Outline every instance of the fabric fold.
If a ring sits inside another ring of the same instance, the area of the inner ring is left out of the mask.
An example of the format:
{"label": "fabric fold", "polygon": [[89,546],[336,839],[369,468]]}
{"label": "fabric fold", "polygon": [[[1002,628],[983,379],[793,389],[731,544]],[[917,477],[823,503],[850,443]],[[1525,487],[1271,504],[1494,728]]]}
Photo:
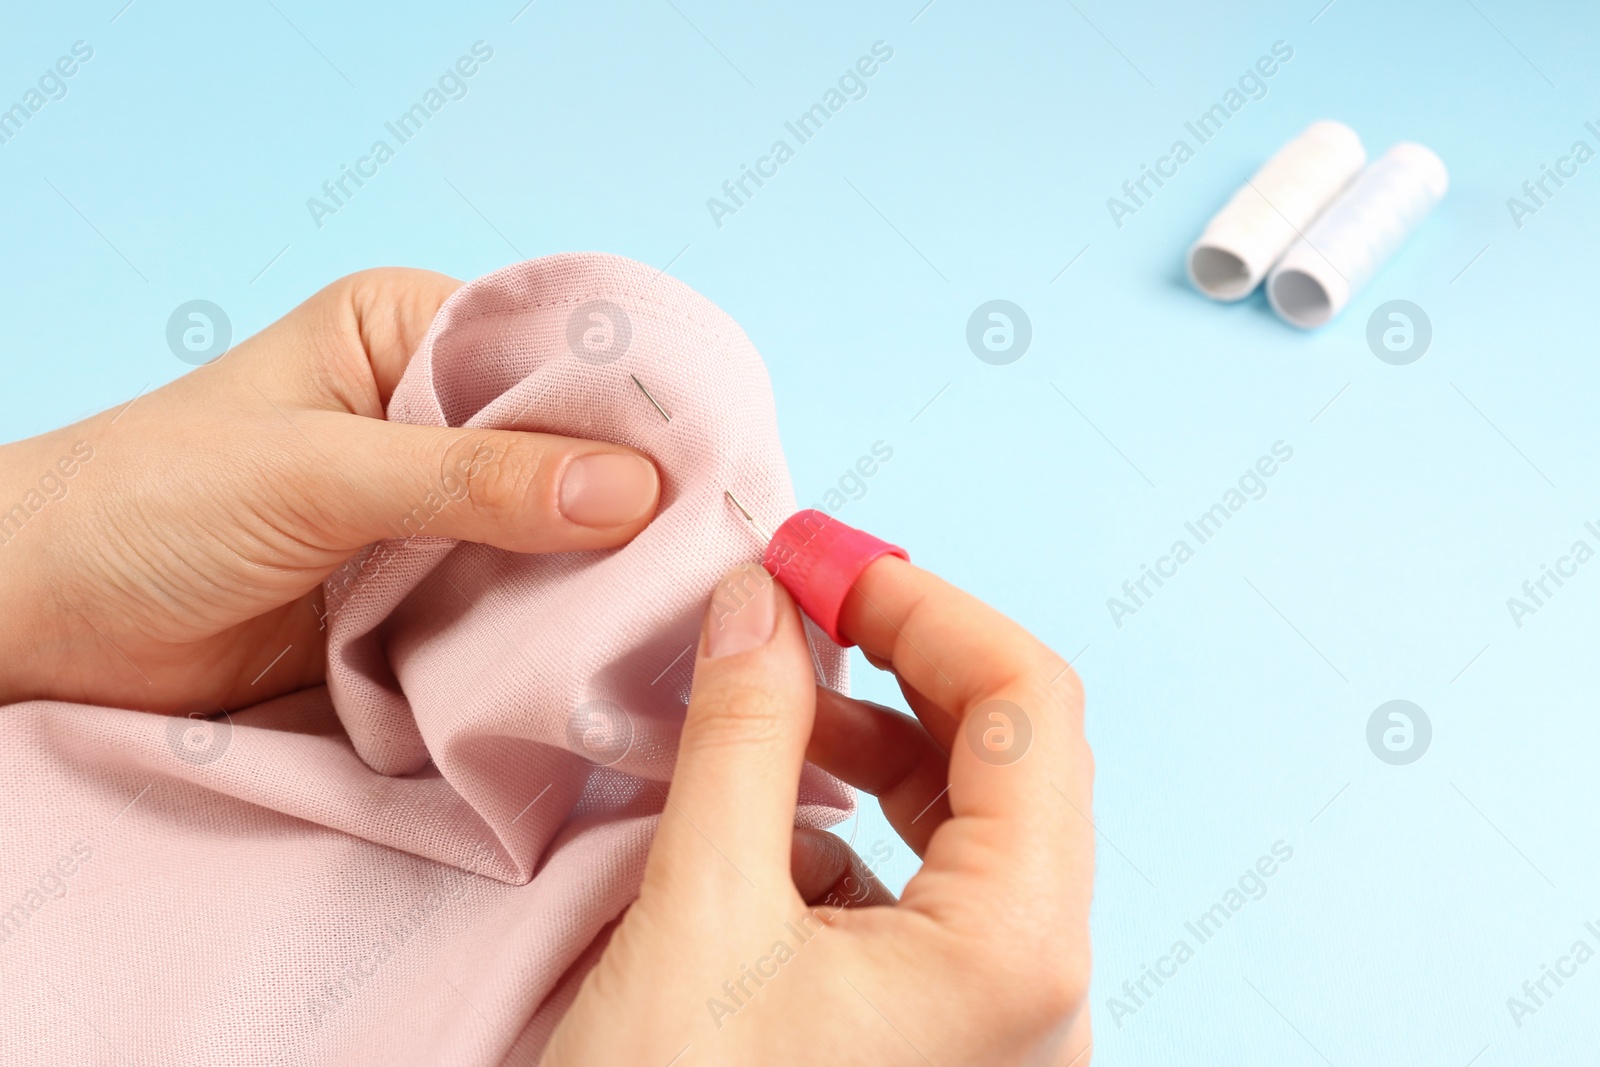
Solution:
{"label": "fabric fold", "polygon": [[[763,546],[723,495],[729,489],[770,529],[795,510],[765,369],[743,331],[715,306],[670,276],[620,257],[579,253],[513,265],[462,287],[441,309],[388,405],[392,422],[539,431],[624,443],[653,457],[664,477],[658,518],[627,547],[536,557],[430,536],[426,523],[453,499],[449,485],[394,521],[414,536],[368,546],[325,583],[328,685],[201,721],[52,701],[0,708],[0,981],[19,992],[0,1007],[0,1062],[145,1062],[161,1064],[532,1064],[637,888],[674,762],[705,599],[727,568],[759,558]],[[810,765],[802,775],[796,824],[830,826],[853,810],[851,790]],[[847,689],[845,652],[807,623],[820,683]]]}

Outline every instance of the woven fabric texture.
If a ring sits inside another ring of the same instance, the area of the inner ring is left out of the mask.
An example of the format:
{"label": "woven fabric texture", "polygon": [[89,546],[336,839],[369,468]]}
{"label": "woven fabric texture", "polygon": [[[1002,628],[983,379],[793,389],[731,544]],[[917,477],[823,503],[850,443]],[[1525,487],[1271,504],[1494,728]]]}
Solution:
{"label": "woven fabric texture", "polygon": [[[328,684],[204,721],[59,702],[24,702],[0,712],[0,1063],[203,1065],[532,1065],[637,889],[676,753],[701,615],[715,582],[730,566],[759,559],[763,544],[723,496],[730,489],[768,530],[795,510],[764,366],[741,329],[715,306],[669,276],[621,258],[583,253],[516,264],[464,286],[443,306],[390,403],[389,419],[407,423],[534,430],[626,443],[653,457],[664,475],[660,515],[631,545],[603,552],[528,557],[427,535],[426,520],[446,494],[406,516],[417,536],[372,546],[327,580]],[[797,824],[830,826],[853,810],[850,790],[808,765],[798,795]],[[845,690],[845,653],[808,622],[819,679]]]}

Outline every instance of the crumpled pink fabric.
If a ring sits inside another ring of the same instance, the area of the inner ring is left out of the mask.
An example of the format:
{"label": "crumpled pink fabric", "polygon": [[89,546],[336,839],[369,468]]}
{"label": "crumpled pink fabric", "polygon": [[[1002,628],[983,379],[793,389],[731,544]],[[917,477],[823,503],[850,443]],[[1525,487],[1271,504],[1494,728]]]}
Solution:
{"label": "crumpled pink fabric", "polygon": [[[327,581],[328,684],[205,721],[49,701],[0,708],[0,1063],[206,1065],[532,1065],[636,891],[675,757],[701,613],[717,577],[764,546],[722,495],[727,488],[769,529],[795,510],[764,366],[740,328],[716,307],[668,275],[616,256],[560,255],[509,267],[464,286],[444,305],[389,405],[391,421],[536,430],[628,443],[653,457],[664,474],[659,518],[628,547],[602,552],[527,557],[427,535],[426,521],[445,494],[396,519],[420,535],[374,545]],[[811,766],[802,778],[797,823],[830,826],[852,810],[850,790]],[[808,623],[820,679],[845,689],[845,653]]]}

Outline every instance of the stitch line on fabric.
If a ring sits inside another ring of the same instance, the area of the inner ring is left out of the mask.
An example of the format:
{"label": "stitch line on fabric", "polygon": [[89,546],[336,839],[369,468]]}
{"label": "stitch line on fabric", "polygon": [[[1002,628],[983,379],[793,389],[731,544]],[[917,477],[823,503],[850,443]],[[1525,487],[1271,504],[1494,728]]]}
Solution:
{"label": "stitch line on fabric", "polygon": [[596,299],[636,302],[639,310],[656,309],[671,315],[677,325],[709,331],[720,343],[728,344],[734,336],[727,331],[728,322],[697,318],[680,304],[645,296],[637,292],[614,290],[592,291],[577,298],[564,298],[553,301],[541,301],[507,310],[475,314],[471,320],[475,324],[522,316],[534,310],[556,310],[575,307]]}

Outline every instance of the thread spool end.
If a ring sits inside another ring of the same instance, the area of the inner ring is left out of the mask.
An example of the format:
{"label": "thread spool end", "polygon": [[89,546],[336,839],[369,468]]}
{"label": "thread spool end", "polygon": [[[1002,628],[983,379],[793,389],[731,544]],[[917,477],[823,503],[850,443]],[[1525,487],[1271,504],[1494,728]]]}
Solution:
{"label": "thread spool end", "polygon": [[1193,285],[1206,296],[1218,301],[1238,301],[1249,295],[1259,282],[1259,278],[1239,255],[1214,245],[1201,242],[1191,248],[1187,264],[1189,277]]}
{"label": "thread spool end", "polygon": [[1334,313],[1333,297],[1319,280],[1309,273],[1295,269],[1276,271],[1269,280],[1267,288],[1269,301],[1283,320],[1303,329],[1312,329],[1323,325],[1330,321]]}

